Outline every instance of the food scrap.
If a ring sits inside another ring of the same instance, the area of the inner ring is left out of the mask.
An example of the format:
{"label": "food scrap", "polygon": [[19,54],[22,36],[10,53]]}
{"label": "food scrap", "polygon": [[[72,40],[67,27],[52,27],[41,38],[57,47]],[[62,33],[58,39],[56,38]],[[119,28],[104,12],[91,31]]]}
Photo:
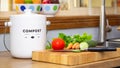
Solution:
{"label": "food scrap", "polygon": [[[86,33],[83,33],[81,36],[80,34],[76,34],[71,36],[70,35],[67,35],[63,33],[59,33],[59,35],[58,36],[57,39],[61,39],[62,41],[61,43],[59,43],[59,45],[58,44],[53,44],[53,40],[52,43],[50,43],[50,46],[47,46],[47,47],[50,47],[51,50],[51,48],[55,50],[59,50],[60,47],[61,49],[73,49],[73,50],[80,49],[80,50],[83,50],[89,48],[89,47],[96,47],[97,44],[97,42],[93,40],[92,40],[92,35],[90,35]],[[57,40],[57,42],[61,42]],[[64,44],[64,45],[60,45],[60,44]],[[58,47],[58,49],[56,48],[55,47]],[[46,48],[49,49],[49,48]],[[62,48],[61,47],[62,46]],[[53,47],[54,46],[54,47]],[[63,47],[64,46],[64,47]]]}

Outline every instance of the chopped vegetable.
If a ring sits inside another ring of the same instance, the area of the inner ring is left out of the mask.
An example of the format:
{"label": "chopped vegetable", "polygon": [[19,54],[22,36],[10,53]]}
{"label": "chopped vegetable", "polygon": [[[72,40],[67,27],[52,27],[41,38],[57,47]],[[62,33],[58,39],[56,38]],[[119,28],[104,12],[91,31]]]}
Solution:
{"label": "chopped vegetable", "polygon": [[80,45],[80,50],[83,50],[88,49],[89,46],[87,42],[81,42]]}
{"label": "chopped vegetable", "polygon": [[80,45],[77,41],[75,44],[71,43],[69,43],[67,49],[79,49],[80,48],[79,44]]}
{"label": "chopped vegetable", "polygon": [[77,53],[82,51],[80,50],[76,49],[78,50],[72,50],[72,51]]}
{"label": "chopped vegetable", "polygon": [[77,48],[79,45],[78,41],[77,43],[75,43],[72,47],[72,49],[77,49]]}
{"label": "chopped vegetable", "polygon": [[75,48],[75,49],[79,49],[81,47],[79,45],[81,44],[77,44]]}
{"label": "chopped vegetable", "polygon": [[[64,40],[64,44],[65,44],[66,49],[82,49],[82,50],[88,48],[88,47],[95,47],[98,44],[96,43],[97,42],[92,40],[92,35],[90,35],[86,33],[83,33],[81,36],[80,34],[75,34],[70,36],[70,35],[67,35],[63,33],[59,33],[58,37],[57,38],[61,38],[62,40]],[[57,47],[62,47],[57,44],[55,44],[54,46],[52,46],[54,44],[52,43],[52,45],[51,45],[51,43],[49,42],[49,45],[46,46],[46,49],[51,49],[51,48],[57,49]],[[56,45],[58,45],[56,48]],[[55,38],[53,39],[54,40]]]}
{"label": "chopped vegetable", "polygon": [[73,43],[69,43],[67,47],[67,49],[72,49]]}
{"label": "chopped vegetable", "polygon": [[87,33],[83,33],[82,35],[78,34],[76,34],[72,36],[65,35],[64,33],[59,33],[58,37],[63,39],[65,41],[66,47],[67,47],[69,43],[71,43],[75,44],[77,41],[79,43],[92,40],[92,35],[88,35]]}

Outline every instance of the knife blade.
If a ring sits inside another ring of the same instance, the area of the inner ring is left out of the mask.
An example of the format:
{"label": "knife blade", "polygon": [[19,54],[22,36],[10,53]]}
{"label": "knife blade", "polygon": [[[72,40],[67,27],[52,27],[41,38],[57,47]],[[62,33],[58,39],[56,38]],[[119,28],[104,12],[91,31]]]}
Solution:
{"label": "knife blade", "polygon": [[77,49],[75,50],[51,50],[54,52],[77,52],[88,51],[97,52],[110,51],[116,51],[117,49],[116,48],[106,47],[91,47],[89,48],[88,48],[84,50]]}

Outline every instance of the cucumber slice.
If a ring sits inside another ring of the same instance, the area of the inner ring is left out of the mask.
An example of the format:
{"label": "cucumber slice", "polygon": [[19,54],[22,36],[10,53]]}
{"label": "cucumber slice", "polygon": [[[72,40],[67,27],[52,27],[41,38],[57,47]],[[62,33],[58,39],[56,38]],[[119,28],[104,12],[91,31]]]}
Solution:
{"label": "cucumber slice", "polygon": [[80,45],[80,50],[83,50],[88,49],[89,46],[87,42],[81,42]]}
{"label": "cucumber slice", "polygon": [[71,50],[76,53],[81,52],[81,50]]}

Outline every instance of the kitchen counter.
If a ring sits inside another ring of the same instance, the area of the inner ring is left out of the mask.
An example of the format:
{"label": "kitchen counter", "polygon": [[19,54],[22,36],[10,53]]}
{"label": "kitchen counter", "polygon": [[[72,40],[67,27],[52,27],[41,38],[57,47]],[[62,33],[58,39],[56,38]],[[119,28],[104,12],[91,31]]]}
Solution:
{"label": "kitchen counter", "polygon": [[120,27],[119,25],[117,29],[120,31]]}
{"label": "kitchen counter", "polygon": [[0,68],[108,68],[120,66],[120,57],[107,60],[95,62],[86,64],[79,65],[73,66],[68,66],[56,64],[49,63],[41,62],[32,61],[31,59],[21,59],[13,58],[10,54],[9,52],[0,52]]}

